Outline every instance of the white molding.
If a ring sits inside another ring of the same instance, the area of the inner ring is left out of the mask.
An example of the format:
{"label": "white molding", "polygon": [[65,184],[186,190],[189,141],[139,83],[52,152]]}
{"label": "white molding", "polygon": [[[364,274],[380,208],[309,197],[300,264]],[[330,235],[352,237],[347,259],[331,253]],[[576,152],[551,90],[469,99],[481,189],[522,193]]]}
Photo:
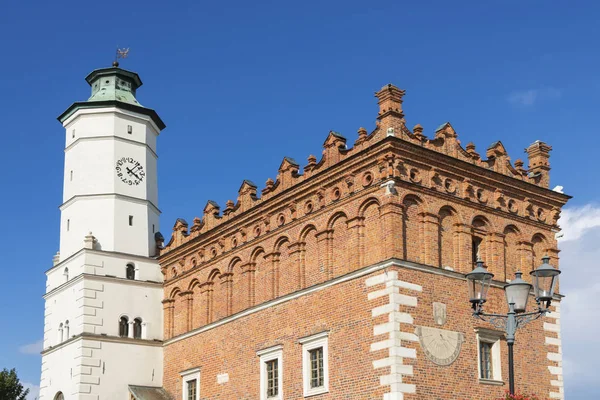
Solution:
{"label": "white molding", "polygon": [[200,400],[200,367],[190,369],[180,372],[180,376],[182,377],[182,400],[188,400],[187,395],[187,384],[189,381],[196,380],[196,399],[193,400]]}
{"label": "white molding", "polygon": [[[283,345],[278,345],[272,347],[257,351],[257,355],[260,359],[260,400],[283,400]],[[266,363],[277,359],[278,383],[278,392],[277,396],[267,397],[267,378]]]}
{"label": "white molding", "polygon": [[160,130],[151,117],[140,113],[136,113],[132,111],[121,109],[117,107],[100,107],[98,108],[80,108],[76,110],[67,118],[62,123],[64,128],[68,130],[72,124],[80,117],[83,115],[91,114],[93,115],[118,113],[132,118],[136,118],[144,121],[150,123],[155,132],[156,136],[159,136]]}
{"label": "white molding", "polygon": [[[328,338],[329,332],[325,331],[311,336],[300,339],[298,341],[302,346],[302,360],[303,382],[303,393],[304,397],[325,393],[329,392],[329,373],[328,350]],[[310,351],[319,348],[323,348],[323,386],[312,388],[310,387],[311,373],[311,368]]]}

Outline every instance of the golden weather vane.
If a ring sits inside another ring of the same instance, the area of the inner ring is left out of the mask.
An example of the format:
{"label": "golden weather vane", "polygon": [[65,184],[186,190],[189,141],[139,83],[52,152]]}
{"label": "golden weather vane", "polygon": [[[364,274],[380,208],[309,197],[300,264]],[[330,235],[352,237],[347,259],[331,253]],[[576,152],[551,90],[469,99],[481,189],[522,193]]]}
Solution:
{"label": "golden weather vane", "polygon": [[114,67],[118,67],[119,65],[118,59],[124,59],[128,57],[129,53],[129,48],[123,48],[121,49],[117,47],[115,57],[113,64]]}

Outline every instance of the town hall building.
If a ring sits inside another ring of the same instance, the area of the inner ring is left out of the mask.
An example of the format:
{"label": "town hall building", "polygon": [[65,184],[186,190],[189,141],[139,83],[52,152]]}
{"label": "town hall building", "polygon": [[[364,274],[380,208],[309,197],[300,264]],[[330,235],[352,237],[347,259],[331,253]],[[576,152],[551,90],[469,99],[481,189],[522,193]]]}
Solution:
{"label": "town hall building", "polygon": [[[375,93],[379,107],[374,128],[360,128],[354,144],[333,130],[325,138],[321,157],[310,155],[304,165],[284,156],[277,172],[261,187],[243,180],[236,198],[223,206],[208,199],[200,217],[176,220],[172,234],[165,239],[159,230],[157,171],[157,137],[166,126],[155,111],[141,105],[136,99],[141,77],[116,65],[89,73],[90,99],[72,104],[59,118],[65,129],[64,195],[61,210],[60,250],[47,274],[44,340],[40,399],[195,400],[205,399],[250,400],[317,399],[495,399],[507,390],[508,368],[505,332],[472,317],[465,280],[479,256],[494,277],[486,305],[488,312],[505,313],[504,285],[522,271],[526,280],[547,254],[553,267],[558,267],[557,220],[569,196],[549,189],[550,146],[538,140],[526,148],[528,162],[511,160],[501,142],[495,142],[481,155],[471,142],[463,147],[451,123],[443,123],[428,137],[421,126],[407,127],[403,109],[404,91],[389,83]],[[560,329],[560,294],[555,294],[550,313],[519,330],[514,362],[517,388],[550,399],[564,399]]]}

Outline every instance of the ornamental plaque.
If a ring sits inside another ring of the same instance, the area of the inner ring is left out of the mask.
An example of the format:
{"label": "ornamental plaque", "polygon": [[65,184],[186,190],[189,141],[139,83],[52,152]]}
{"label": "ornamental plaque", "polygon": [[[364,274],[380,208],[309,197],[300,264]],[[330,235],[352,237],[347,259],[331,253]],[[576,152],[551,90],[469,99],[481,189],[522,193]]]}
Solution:
{"label": "ornamental plaque", "polygon": [[439,326],[444,325],[447,319],[446,305],[444,303],[434,302],[433,305],[433,313],[436,324],[441,325]]}
{"label": "ornamental plaque", "polygon": [[459,356],[464,338],[463,333],[428,327],[416,327],[415,332],[419,339],[420,344],[426,357],[435,364],[442,366],[447,366],[453,363]]}

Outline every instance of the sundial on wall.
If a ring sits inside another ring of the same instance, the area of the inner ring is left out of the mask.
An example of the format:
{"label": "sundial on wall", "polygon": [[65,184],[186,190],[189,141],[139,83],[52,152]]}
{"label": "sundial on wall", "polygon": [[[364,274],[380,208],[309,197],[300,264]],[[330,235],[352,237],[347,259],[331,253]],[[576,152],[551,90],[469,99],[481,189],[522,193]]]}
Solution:
{"label": "sundial on wall", "polygon": [[[420,326],[414,330],[419,339],[420,344],[426,357],[431,361],[440,366],[446,366],[452,364],[459,356],[464,338],[463,333],[429,327]],[[444,325],[447,319],[446,304],[435,302],[433,305],[433,312],[434,320],[439,326]]]}
{"label": "sundial on wall", "polygon": [[416,328],[415,332],[419,338],[420,344],[426,357],[437,365],[446,366],[452,364],[459,356],[464,338],[463,333],[422,326]]}

